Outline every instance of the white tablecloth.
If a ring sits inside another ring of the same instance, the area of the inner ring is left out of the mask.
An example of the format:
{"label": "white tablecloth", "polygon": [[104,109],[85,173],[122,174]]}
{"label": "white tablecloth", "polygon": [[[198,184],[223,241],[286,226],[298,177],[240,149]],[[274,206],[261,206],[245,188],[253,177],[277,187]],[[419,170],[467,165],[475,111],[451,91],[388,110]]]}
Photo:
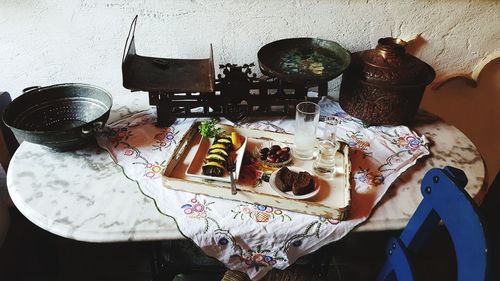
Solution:
{"label": "white tablecloth", "polygon": [[[156,113],[153,109],[136,113],[109,124],[105,134],[98,138],[99,144],[107,150],[115,161],[129,178],[136,181],[145,195],[154,199],[159,211],[175,219],[181,232],[196,243],[205,253],[218,259],[231,269],[245,272],[254,280],[260,279],[273,267],[283,269],[293,263],[296,259],[344,236],[356,226],[367,219],[374,207],[397,177],[416,162],[419,157],[429,154],[425,138],[417,135],[405,126],[385,127],[380,126],[364,127],[361,121],[350,116],[341,110],[338,104],[328,99],[323,99],[320,103],[322,116],[334,115],[342,118],[337,130],[338,138],[349,144],[353,179],[351,208],[348,219],[341,222],[320,217],[296,213],[267,206],[249,204],[167,189],[163,186],[161,173],[166,164],[166,160],[184,134],[196,119],[178,119],[172,126],[165,128],[155,127]],[[284,118],[266,118],[266,121],[247,121],[236,125],[251,128],[293,133],[293,120]]]}

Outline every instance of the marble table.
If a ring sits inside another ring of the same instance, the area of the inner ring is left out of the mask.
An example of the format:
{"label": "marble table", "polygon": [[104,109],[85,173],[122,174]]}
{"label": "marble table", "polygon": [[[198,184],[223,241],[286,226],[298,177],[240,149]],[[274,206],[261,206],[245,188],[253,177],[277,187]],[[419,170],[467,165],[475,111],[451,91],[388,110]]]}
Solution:
{"label": "marble table", "polygon": [[[112,161],[107,152],[95,145],[73,152],[55,152],[41,146],[24,142],[16,152],[10,164],[7,176],[7,184],[10,195],[17,208],[32,222],[45,230],[64,237],[87,242],[111,242],[183,239],[184,237],[179,231],[174,220],[158,211],[153,200],[142,194],[137,183],[126,178],[119,167]],[[398,178],[368,221],[358,227],[355,231],[374,231],[400,229],[404,227],[415,210],[422,197],[420,193],[420,182],[427,169],[450,165],[464,170],[469,180],[466,190],[473,196],[477,196],[484,186],[485,168],[481,157],[473,143],[458,129],[429,114],[420,113],[412,129],[421,134],[425,134],[431,141],[431,155],[418,161],[416,165],[412,167]],[[129,112],[136,110],[138,106],[118,107],[114,109],[111,120]],[[133,100],[126,104],[137,105],[145,105],[144,101]]]}

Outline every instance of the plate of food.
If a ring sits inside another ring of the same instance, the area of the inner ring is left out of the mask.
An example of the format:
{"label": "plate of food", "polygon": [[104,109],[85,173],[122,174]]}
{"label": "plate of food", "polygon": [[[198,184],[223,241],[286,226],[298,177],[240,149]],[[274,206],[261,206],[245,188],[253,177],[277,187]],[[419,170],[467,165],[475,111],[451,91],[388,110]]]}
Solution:
{"label": "plate of food", "polygon": [[246,137],[239,135],[232,131],[231,135],[222,134],[213,138],[202,137],[197,148],[197,151],[193,160],[186,171],[186,175],[189,176],[212,180],[227,182],[231,182],[228,167],[230,161],[234,161],[235,165],[235,179],[237,180],[240,172],[247,141]]}
{"label": "plate of food", "polygon": [[267,166],[274,167],[280,167],[284,166],[288,164],[292,161],[292,152],[289,146],[275,142],[264,142],[255,146],[254,154],[258,161],[263,164]]}
{"label": "plate of food", "polygon": [[318,194],[320,190],[319,180],[306,170],[301,168],[290,166],[292,167],[283,167],[271,174],[269,181],[269,183],[273,190],[277,192],[282,197],[301,200],[311,198]]}

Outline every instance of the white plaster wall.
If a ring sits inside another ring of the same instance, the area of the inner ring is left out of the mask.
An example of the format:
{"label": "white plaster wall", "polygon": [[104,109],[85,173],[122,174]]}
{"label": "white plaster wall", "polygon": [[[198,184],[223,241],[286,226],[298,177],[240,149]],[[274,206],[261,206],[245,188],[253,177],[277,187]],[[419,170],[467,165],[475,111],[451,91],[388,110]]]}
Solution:
{"label": "white plaster wall", "polygon": [[32,85],[47,85],[63,82],[87,82],[107,88],[117,97],[127,91],[121,87],[121,56],[129,25],[134,15],[140,15],[136,35],[138,52],[144,55],[187,58],[204,58],[208,56],[209,44],[213,44],[216,63],[239,63],[256,62],[256,54],[259,48],[268,42],[287,37],[312,36],[336,41],[352,52],[374,47],[379,37],[398,36],[408,39],[420,33],[423,39],[409,50],[433,66],[440,75],[458,72],[470,72],[478,61],[500,47],[499,2],[493,0],[473,1],[457,0],[440,1],[418,0],[409,1],[355,0],[256,0],[250,1],[224,0],[161,0],[147,1],[107,0],[103,1],[77,0],[54,1],[2,0],[0,4],[0,89],[9,91],[15,97],[20,94],[22,88]]}
{"label": "white plaster wall", "polygon": [[[282,38],[307,36],[335,40],[352,52],[375,47],[378,38],[390,36],[409,39],[421,33],[421,38],[408,48],[410,52],[432,65],[440,76],[448,76],[454,73],[470,73],[481,59],[500,49],[500,1],[490,0],[445,0],[441,1],[421,0],[395,1],[385,0],[255,0],[251,1],[237,0],[134,0],[67,0],[63,1],[47,0],[0,0],[0,90],[9,91],[14,97],[18,96],[23,88],[33,85],[48,85],[66,82],[81,82],[94,84],[108,89],[117,100],[129,92],[122,87],[121,68],[122,53],[129,26],[134,16],[138,13],[139,19],[136,34],[138,54],[161,57],[206,58],[209,53],[209,44],[213,43],[215,63],[242,63],[256,62],[256,54],[260,47],[269,42]],[[435,93],[435,97],[424,100],[425,107],[453,122],[457,122],[461,129],[464,121],[470,129],[474,121],[448,117],[460,115],[462,111],[453,111],[449,105],[448,100]],[[479,143],[484,156],[491,158],[489,168],[495,170],[500,162],[493,150],[482,149],[488,142],[486,135],[477,130],[470,130],[471,138]],[[461,98],[462,106],[475,106],[478,113],[482,106],[469,103],[467,98]],[[455,91],[463,92],[455,87],[449,87],[445,96],[452,98]],[[339,78],[332,83],[332,94],[337,95]],[[497,120],[492,127],[499,129]],[[450,109],[440,114],[444,107]]]}

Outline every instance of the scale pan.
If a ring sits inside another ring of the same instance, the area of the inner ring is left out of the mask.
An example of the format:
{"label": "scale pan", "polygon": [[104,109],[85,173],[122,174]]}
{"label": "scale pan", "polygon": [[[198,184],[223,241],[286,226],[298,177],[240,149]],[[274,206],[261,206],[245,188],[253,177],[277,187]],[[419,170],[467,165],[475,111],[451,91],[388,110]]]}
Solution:
{"label": "scale pan", "polygon": [[284,81],[295,84],[301,84],[309,87],[313,87],[338,77],[350,65],[350,53],[336,42],[315,38],[290,38],[272,42],[262,47],[258,52],[258,60],[261,71],[266,75],[278,78]]}

